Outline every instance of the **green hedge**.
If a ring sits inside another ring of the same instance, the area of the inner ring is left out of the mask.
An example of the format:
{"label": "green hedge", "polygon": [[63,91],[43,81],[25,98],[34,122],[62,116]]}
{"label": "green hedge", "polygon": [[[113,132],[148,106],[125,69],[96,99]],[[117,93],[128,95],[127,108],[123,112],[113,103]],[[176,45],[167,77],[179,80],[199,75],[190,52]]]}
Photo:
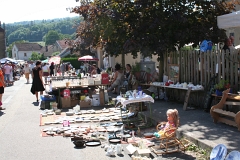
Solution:
{"label": "green hedge", "polygon": [[78,62],[78,57],[71,57],[69,58],[61,58],[61,61],[66,62],[70,62],[72,66],[76,69],[80,69],[80,64],[81,64],[79,60]]}

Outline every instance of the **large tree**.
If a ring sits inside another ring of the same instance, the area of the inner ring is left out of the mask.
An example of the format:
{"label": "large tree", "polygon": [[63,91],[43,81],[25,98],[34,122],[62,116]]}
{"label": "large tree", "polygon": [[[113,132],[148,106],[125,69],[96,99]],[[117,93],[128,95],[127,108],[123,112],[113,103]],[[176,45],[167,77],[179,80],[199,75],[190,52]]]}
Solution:
{"label": "large tree", "polygon": [[55,40],[60,40],[60,34],[56,31],[51,30],[51,31],[48,32],[45,37],[45,44],[47,45],[51,45],[55,43],[57,41]]}
{"label": "large tree", "polygon": [[94,0],[92,3],[87,1],[81,2],[81,6],[74,8],[72,12],[82,15],[85,21],[79,27],[78,34],[81,38],[81,44],[85,44],[85,46],[96,45],[104,45],[108,52],[113,55],[126,54],[130,52],[134,55],[139,51],[146,55],[156,54],[159,56],[159,60],[163,60],[163,54],[176,49],[175,46],[181,47],[189,43],[194,43],[194,47],[198,45],[203,39],[209,39],[216,43],[221,41],[226,37],[224,30],[220,30],[217,26],[217,16],[231,12],[234,8],[233,2],[229,2],[214,0],[162,0]]}

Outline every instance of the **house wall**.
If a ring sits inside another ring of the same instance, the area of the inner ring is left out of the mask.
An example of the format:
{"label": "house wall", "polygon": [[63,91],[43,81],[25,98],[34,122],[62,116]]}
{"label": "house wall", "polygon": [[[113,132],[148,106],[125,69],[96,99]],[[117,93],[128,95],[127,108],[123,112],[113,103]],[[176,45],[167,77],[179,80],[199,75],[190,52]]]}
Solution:
{"label": "house wall", "polygon": [[[29,60],[29,59],[31,56],[33,51],[18,51],[17,56],[19,60]],[[26,56],[24,56],[24,53],[26,53]]]}
{"label": "house wall", "polygon": [[6,49],[5,40],[5,31],[3,30],[1,31],[0,32],[0,58],[2,58],[6,57],[5,53]]}
{"label": "house wall", "polygon": [[17,47],[16,46],[15,44],[12,49],[12,58],[14,59],[18,59],[17,55],[18,51]]}
{"label": "house wall", "polygon": [[[140,62],[140,61],[141,56],[139,52],[138,55],[136,59],[135,60],[131,54],[130,52],[129,54],[125,55],[125,66],[126,64],[135,65],[136,62]],[[116,57],[114,62],[110,63],[112,68],[113,67],[114,67],[116,63],[117,63],[121,64],[122,62],[122,58],[120,54],[118,57]],[[156,55],[152,55],[152,61],[155,62],[155,66],[156,66],[160,63],[157,61],[158,56]],[[111,58],[114,59],[114,57]]]}

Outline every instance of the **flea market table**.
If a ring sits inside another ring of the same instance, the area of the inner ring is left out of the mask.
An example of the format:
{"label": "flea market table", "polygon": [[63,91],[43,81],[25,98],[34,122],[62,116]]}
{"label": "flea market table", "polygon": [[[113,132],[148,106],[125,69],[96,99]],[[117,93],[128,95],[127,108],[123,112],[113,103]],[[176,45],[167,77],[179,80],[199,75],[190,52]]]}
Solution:
{"label": "flea market table", "polygon": [[[119,96],[117,96],[117,103],[121,103],[122,105],[121,112],[122,110],[122,108],[126,108],[127,105],[133,103],[144,102],[149,102],[153,103],[154,103],[154,99],[151,96],[147,95],[143,95],[141,96],[137,96],[136,98],[132,97],[130,97],[127,99],[123,97]],[[150,127],[152,124],[152,112],[150,103],[149,103],[150,115],[150,121],[148,124],[147,121],[148,121],[146,115],[145,116],[144,120],[147,125],[142,127]],[[130,120],[129,122],[128,118],[127,116],[127,122],[129,126]],[[142,103],[141,103],[141,107],[140,111],[142,112]],[[123,122],[123,117],[122,120]],[[122,116],[122,113],[121,114]]]}
{"label": "flea market table", "polygon": [[157,87],[158,97],[159,99],[159,88],[160,88],[164,89],[165,93],[167,89],[176,90],[181,91],[179,90],[186,91],[185,97],[184,100],[183,110],[191,109],[188,106],[189,100],[191,93],[196,92],[197,94],[197,100],[198,98],[198,92],[203,91],[203,88],[194,89],[193,87],[189,87],[185,88],[181,87],[169,86],[164,85],[148,84],[139,84],[142,86],[147,86],[151,87],[149,86]]}

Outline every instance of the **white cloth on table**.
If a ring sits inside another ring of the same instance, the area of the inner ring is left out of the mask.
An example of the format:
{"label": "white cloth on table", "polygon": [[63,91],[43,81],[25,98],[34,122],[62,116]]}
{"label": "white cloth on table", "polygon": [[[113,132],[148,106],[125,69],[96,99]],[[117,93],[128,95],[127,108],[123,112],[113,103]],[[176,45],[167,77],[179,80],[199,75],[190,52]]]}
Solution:
{"label": "white cloth on table", "polygon": [[126,99],[120,96],[117,96],[117,103],[120,103],[124,106],[122,107],[126,107],[127,104],[141,102],[149,102],[154,103],[154,99],[150,96],[148,95],[144,95],[140,97],[139,96],[135,97],[137,98],[129,97],[130,98],[126,100]]}

